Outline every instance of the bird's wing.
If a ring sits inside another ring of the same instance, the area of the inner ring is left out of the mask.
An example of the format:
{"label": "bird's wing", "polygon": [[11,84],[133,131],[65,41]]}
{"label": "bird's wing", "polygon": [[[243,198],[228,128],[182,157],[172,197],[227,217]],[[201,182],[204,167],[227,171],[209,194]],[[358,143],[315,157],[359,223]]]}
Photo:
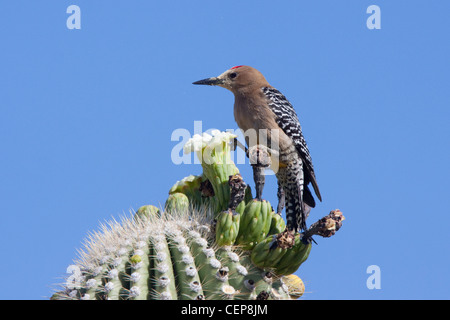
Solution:
{"label": "bird's wing", "polygon": [[302,133],[301,126],[297,115],[293,107],[283,94],[273,87],[264,87],[262,89],[269,102],[269,107],[275,115],[278,126],[283,130],[285,134],[291,138],[304,163],[305,167],[306,178],[310,181],[319,200],[322,201],[321,195],[317,183],[311,158],[307,144]]}

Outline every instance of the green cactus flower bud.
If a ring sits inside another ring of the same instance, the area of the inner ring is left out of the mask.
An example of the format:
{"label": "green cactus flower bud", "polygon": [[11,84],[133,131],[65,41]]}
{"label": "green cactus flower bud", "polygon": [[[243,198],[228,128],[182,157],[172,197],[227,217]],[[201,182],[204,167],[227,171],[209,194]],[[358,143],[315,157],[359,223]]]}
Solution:
{"label": "green cactus flower bud", "polygon": [[169,194],[181,193],[185,194],[188,198],[190,205],[198,208],[205,206],[212,206],[214,209],[216,206],[214,195],[214,191],[209,181],[203,174],[197,176],[191,175],[186,177],[181,180],[176,182],[169,191]]}
{"label": "green cactus flower bud", "polygon": [[301,239],[301,235],[297,234],[295,238],[295,243],[293,247],[288,249],[286,253],[279,261],[276,267],[274,272],[279,275],[288,275],[294,273],[299,268],[302,263],[306,261],[309,256],[312,247],[311,243],[304,243]]}
{"label": "green cactus flower bud", "polygon": [[135,219],[147,219],[151,216],[156,215],[158,218],[161,214],[160,210],[156,207],[152,205],[146,205],[141,207],[140,207],[135,214]]}
{"label": "green cactus flower bud", "polygon": [[166,201],[165,206],[166,212],[170,213],[174,213],[183,212],[183,211],[188,209],[189,207],[189,200],[187,196],[185,194],[181,193],[172,193],[174,194],[169,194],[169,196],[167,200]]}
{"label": "green cactus flower bud", "polygon": [[241,218],[239,233],[235,244],[241,245],[244,250],[250,250],[257,244],[266,238],[269,232],[271,226],[272,220],[271,214],[272,210],[270,203],[265,200],[259,200],[255,199],[247,204]]}
{"label": "green cactus flower bud", "polygon": [[271,217],[272,216],[270,229],[268,233],[268,235],[271,235],[278,234],[284,231],[286,227],[284,220],[281,215],[272,211]]}
{"label": "green cactus flower bud", "polygon": [[217,215],[216,220],[216,231],[215,229],[216,237],[216,244],[220,246],[228,246],[233,245],[237,236],[239,231],[240,219],[240,214],[231,210],[227,210],[222,212]]}
{"label": "green cactus flower bud", "polygon": [[252,262],[260,268],[273,270],[274,273],[278,275],[287,275],[295,272],[308,257],[311,249],[311,243],[304,243],[300,234],[293,235],[289,232],[283,232],[285,233],[271,236],[267,238],[254,247],[251,254]]}
{"label": "green cactus flower bud", "polygon": [[276,236],[269,236],[253,248],[251,255],[252,262],[257,266],[262,269],[270,269],[275,267],[282,256],[286,253],[286,249],[280,248],[282,247],[277,246],[277,241]]}

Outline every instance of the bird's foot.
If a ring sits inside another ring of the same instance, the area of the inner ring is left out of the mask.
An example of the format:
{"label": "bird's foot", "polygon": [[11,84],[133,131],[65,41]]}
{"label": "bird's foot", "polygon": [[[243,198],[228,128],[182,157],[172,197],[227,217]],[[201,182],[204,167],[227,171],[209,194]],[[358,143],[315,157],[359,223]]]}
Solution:
{"label": "bird's foot", "polygon": [[250,162],[250,164],[254,165],[258,165],[262,167],[269,167],[271,163],[271,149],[268,148],[263,145],[254,145],[248,149],[248,155]]}
{"label": "bird's foot", "polygon": [[265,182],[265,178],[264,169],[265,168],[258,165],[252,165],[253,169],[253,176],[255,184],[256,198],[256,199],[261,200],[262,200],[262,193],[264,188]]}
{"label": "bird's foot", "polygon": [[282,213],[283,208],[284,210],[285,204],[285,194],[283,189],[279,183],[278,185],[277,197],[278,199],[277,212],[280,216]]}

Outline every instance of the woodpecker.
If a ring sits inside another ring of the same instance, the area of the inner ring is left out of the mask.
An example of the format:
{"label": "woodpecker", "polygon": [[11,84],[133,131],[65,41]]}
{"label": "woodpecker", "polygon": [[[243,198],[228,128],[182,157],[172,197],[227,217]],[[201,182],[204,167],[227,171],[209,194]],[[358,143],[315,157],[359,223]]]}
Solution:
{"label": "woodpecker", "polygon": [[[259,133],[259,137],[256,142],[266,141],[268,149],[274,145],[276,139],[279,155],[279,164],[275,171],[278,183],[279,210],[285,200],[287,229],[295,233],[300,230],[306,230],[306,219],[309,212],[315,205],[315,201],[307,185],[311,184],[318,199],[322,201],[308,147],[304,138],[298,117],[292,105],[281,92],[271,86],[259,71],[249,66],[235,66],[218,76],[197,81],[192,84],[218,86],[228,89],[233,93],[235,98],[234,109],[235,120],[242,131],[247,132],[252,129]],[[249,140],[245,139],[250,149]],[[264,139],[260,136],[265,133]],[[285,199],[280,199],[284,195]]]}

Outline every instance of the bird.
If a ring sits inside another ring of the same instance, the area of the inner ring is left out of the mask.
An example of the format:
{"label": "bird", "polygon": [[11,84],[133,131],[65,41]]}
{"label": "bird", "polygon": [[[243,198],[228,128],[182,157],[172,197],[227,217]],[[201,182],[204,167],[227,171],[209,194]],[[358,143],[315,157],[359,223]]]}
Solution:
{"label": "bird", "polygon": [[[306,230],[306,219],[311,209],[315,207],[315,200],[308,186],[311,184],[318,199],[322,202],[322,197],[317,182],[311,156],[305,139],[303,135],[301,125],[295,109],[285,96],[275,88],[271,86],[261,72],[252,67],[244,65],[238,65],[227,70],[218,76],[192,82],[196,85],[206,85],[223,87],[234,93],[234,118],[239,127],[244,133],[248,147],[252,145],[265,142],[267,149],[276,146],[278,151],[278,167],[274,169],[278,185],[279,211],[285,204],[286,212],[286,226],[287,230],[294,233],[298,231]],[[248,139],[245,132],[257,132],[257,139]],[[261,194],[262,190],[257,188],[257,193]]]}

